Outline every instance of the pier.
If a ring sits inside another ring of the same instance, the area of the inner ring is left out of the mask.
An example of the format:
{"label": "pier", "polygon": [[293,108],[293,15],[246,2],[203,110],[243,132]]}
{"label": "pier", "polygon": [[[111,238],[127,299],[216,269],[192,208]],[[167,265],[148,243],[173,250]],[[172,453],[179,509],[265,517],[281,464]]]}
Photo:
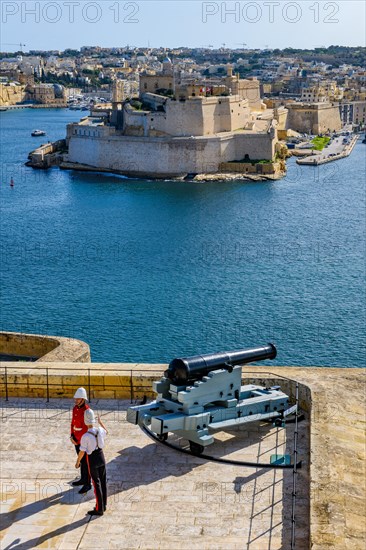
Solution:
{"label": "pier", "polygon": [[[343,136],[336,138],[334,145],[333,143],[329,146],[329,150],[324,155],[323,151],[317,153],[304,158],[300,158],[296,160],[297,164],[304,165],[309,165],[316,166],[324,164],[345,158],[350,155],[354,147],[358,140],[359,135],[356,135],[351,138],[351,142],[345,145],[339,143],[339,141],[343,139]],[[341,144],[344,147],[340,147]]]}
{"label": "pier", "polygon": [[3,112],[9,110],[32,109],[40,109],[67,108],[67,104],[63,104],[30,104],[8,105],[2,105],[0,109],[0,112]]}
{"label": "pier", "polygon": [[36,149],[29,153],[28,158],[29,160],[24,164],[33,168],[45,169],[58,165],[62,162],[63,154],[67,149],[66,144],[66,140],[62,139],[54,142],[50,142],[41,145]]}

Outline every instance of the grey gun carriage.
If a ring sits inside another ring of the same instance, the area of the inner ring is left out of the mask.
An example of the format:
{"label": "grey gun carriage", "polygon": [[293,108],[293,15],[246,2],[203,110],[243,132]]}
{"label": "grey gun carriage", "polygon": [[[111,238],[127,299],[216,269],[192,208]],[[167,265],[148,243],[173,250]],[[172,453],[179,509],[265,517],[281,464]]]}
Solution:
{"label": "grey gun carriage", "polygon": [[157,394],[156,400],[147,404],[129,407],[127,411],[127,421],[148,429],[157,435],[158,439],[165,441],[171,432],[188,440],[192,454],[201,454],[206,446],[214,443],[213,431],[232,428],[246,423],[273,419],[276,424],[281,425],[285,416],[294,412],[294,407],[288,408],[289,402],[288,396],[280,390],[280,386],[265,387],[252,384],[241,386],[242,366],[250,362],[276,358],[276,347],[271,343],[263,347],[174,359],[160,380],[153,383],[153,389]]}

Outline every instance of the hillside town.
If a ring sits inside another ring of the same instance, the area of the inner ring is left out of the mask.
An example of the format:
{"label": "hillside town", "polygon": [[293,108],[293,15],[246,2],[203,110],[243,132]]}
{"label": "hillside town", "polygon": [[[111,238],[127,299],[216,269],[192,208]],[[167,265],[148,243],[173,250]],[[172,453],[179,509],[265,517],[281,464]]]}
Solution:
{"label": "hillside town", "polygon": [[[298,163],[317,164],[338,159],[350,153],[354,144],[349,134],[364,131],[366,120],[366,87],[365,48],[346,48],[334,46],[312,50],[249,50],[243,44],[241,49],[213,49],[210,45],[194,49],[82,47],[78,50],[0,54],[0,109],[58,107],[87,112],[81,121],[67,126],[67,154],[57,160],[64,168],[95,169],[135,176],[181,177],[223,173],[240,173],[252,179],[280,178],[286,171],[285,159],[290,153],[302,158]],[[52,148],[41,153],[43,163],[45,154],[58,152]],[[31,164],[39,166],[39,157],[36,153]]]}

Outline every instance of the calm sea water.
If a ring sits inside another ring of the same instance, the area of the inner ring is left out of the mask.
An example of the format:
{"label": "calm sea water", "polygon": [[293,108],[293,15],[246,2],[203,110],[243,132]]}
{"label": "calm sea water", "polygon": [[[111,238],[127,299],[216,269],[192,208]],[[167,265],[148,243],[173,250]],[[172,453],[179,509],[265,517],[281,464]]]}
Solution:
{"label": "calm sea water", "polygon": [[[29,151],[46,138],[32,138],[29,133],[36,128],[47,130],[47,141],[64,137],[66,122],[78,119],[81,114],[64,110],[25,110],[0,113],[2,165],[0,189],[1,197],[1,329],[61,335],[83,339],[90,344],[93,361],[164,362],[180,355],[234,349],[274,341],[279,349],[275,365],[364,366],[365,348],[365,147],[360,140],[349,158],[317,168],[299,167],[291,159],[287,178],[277,182],[255,183],[197,183],[162,181],[128,180],[119,177],[57,170],[35,171],[23,165]],[[15,183],[14,189],[8,185],[12,176]]]}

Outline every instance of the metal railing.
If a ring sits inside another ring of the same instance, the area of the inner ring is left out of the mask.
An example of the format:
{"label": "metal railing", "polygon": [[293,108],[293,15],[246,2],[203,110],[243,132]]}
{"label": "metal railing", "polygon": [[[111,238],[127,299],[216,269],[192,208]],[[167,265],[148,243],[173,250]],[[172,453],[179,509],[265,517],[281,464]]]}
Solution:
{"label": "metal railing", "polygon": [[[84,369],[80,369],[60,367],[29,367],[27,364],[27,374],[32,369],[38,375],[44,375],[46,382],[38,382],[33,385],[36,387],[45,388],[46,398],[46,402],[50,401],[50,389],[60,385],[49,380],[53,372],[71,373],[85,378],[85,382],[78,385],[83,385],[88,389],[89,402],[91,402],[92,390],[112,391],[116,389],[125,389],[132,404],[137,391],[149,391],[146,387],[135,383],[136,376],[141,375],[150,375],[157,378],[162,376],[163,372],[159,370],[127,369],[118,369],[121,376],[128,376],[128,383],[124,385],[115,383],[110,385],[96,383],[91,381],[91,376],[98,376],[102,377],[111,372],[115,373],[117,368],[107,369],[103,368],[96,374],[92,373],[90,368]],[[19,374],[19,367],[14,365],[14,367],[4,366],[4,380],[3,384],[5,388],[5,400],[9,402],[9,388],[13,386],[19,386],[23,383],[20,381],[10,381],[11,370],[17,370],[16,374]],[[70,383],[68,384],[63,384],[63,388],[76,388],[76,383]],[[116,376],[116,379],[120,377]]]}
{"label": "metal railing", "polygon": [[294,441],[292,454],[293,458],[293,475],[292,484],[291,507],[291,533],[290,550],[296,550],[296,496],[298,461],[298,451],[297,447],[298,441],[298,430],[299,408],[299,384],[296,380],[277,374],[278,373],[266,372],[246,371],[242,374],[254,374],[258,377],[262,375],[268,375],[291,382],[295,384],[295,401],[296,407],[295,418]]}

